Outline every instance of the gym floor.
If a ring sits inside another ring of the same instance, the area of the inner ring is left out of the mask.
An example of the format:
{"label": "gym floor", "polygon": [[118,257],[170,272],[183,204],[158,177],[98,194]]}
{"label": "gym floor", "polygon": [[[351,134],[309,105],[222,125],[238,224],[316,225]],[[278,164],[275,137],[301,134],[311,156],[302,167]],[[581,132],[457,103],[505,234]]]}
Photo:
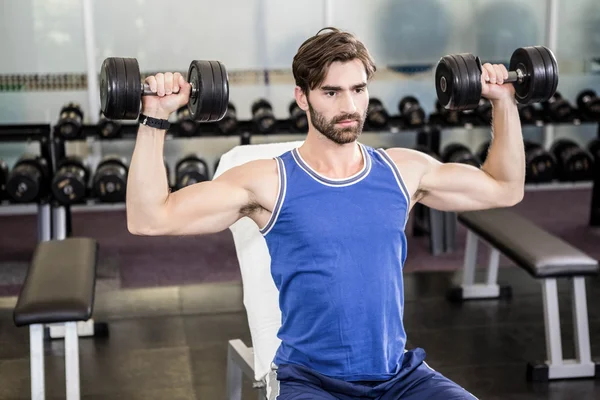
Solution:
{"label": "gym floor", "polygon": [[[224,399],[225,393],[226,352],[228,340],[238,338],[251,345],[234,250],[228,234],[197,238],[135,238],[123,231],[123,215],[118,213],[74,214],[73,234],[97,236],[101,247],[94,320],[109,323],[109,338],[81,338],[80,344],[81,391],[83,399]],[[409,236],[410,251],[405,274],[405,323],[408,334],[408,348],[423,347],[427,353],[428,364],[483,399],[600,399],[600,380],[567,380],[548,383],[528,383],[525,378],[527,361],[546,359],[541,290],[539,283],[521,270],[501,261],[499,282],[513,286],[513,297],[509,300],[473,301],[458,305],[445,301],[445,293],[462,262],[464,233],[461,229],[457,241],[458,248],[454,254],[434,257],[427,253],[426,239]],[[0,399],[30,399],[28,330],[12,325],[12,312],[25,266],[35,242],[35,218],[3,216],[0,225],[11,234],[0,237],[0,319]],[[565,192],[529,192],[517,209],[539,224],[597,258],[599,235],[586,228],[590,191],[580,190]],[[46,383],[48,399],[64,398],[64,349],[62,340],[46,342]],[[586,281],[592,357],[600,359],[600,286],[600,278],[591,278]],[[559,282],[559,289],[564,357],[574,357],[571,310],[568,282]],[[250,381],[245,380],[244,399],[256,399]],[[190,244],[205,247],[191,253]],[[206,270],[196,269],[198,265],[212,266]]]}
{"label": "gym floor", "polygon": [[[81,390],[83,399],[225,399],[226,348],[228,339],[239,338],[250,345],[250,336],[241,300],[241,286],[238,282],[206,284],[178,287],[123,290],[98,299],[95,312],[96,321],[109,322],[110,338],[80,339]],[[443,294],[452,277],[451,272],[416,272],[406,274],[406,305],[405,318],[410,348],[421,347],[425,349],[431,366],[468,389],[481,399],[598,399],[600,395],[600,380],[579,380],[544,383],[528,383],[525,379],[526,361],[544,359],[545,354],[541,288],[519,269],[508,267],[500,269],[500,280],[513,286],[512,300],[473,302],[455,306],[444,299]],[[29,399],[29,354],[27,330],[11,325],[13,298],[3,298],[0,305],[0,399]],[[64,378],[63,343],[59,340],[48,342],[46,354],[46,376],[48,399],[64,399]],[[600,303],[600,279],[592,279],[587,286],[593,356],[600,356],[600,308],[593,306]],[[565,357],[573,357],[572,342],[572,328],[567,286],[559,285],[561,304],[562,331]],[[256,399],[250,381],[245,381],[243,399]]]}

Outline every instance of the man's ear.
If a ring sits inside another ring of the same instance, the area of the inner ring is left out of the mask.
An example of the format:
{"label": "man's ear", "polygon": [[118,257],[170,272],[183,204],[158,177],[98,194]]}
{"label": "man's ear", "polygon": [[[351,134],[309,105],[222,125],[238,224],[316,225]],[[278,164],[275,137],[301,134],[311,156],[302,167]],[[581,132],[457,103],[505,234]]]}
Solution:
{"label": "man's ear", "polygon": [[302,89],[298,86],[296,86],[295,89],[294,93],[296,101],[299,107],[306,112],[308,112],[308,108],[309,109],[307,96]]}

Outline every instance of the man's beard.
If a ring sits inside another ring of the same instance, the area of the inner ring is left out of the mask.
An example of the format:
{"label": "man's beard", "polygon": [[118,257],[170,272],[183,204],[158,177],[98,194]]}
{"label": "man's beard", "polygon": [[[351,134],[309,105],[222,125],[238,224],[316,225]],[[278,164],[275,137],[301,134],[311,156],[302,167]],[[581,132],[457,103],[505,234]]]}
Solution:
{"label": "man's beard", "polygon": [[[353,142],[360,136],[363,128],[366,116],[366,109],[363,117],[358,113],[338,115],[330,120],[315,110],[308,101],[310,115],[312,123],[317,130],[330,140],[338,144],[345,144]],[[345,127],[338,127],[334,124],[344,120],[358,121],[358,123],[354,125]]]}

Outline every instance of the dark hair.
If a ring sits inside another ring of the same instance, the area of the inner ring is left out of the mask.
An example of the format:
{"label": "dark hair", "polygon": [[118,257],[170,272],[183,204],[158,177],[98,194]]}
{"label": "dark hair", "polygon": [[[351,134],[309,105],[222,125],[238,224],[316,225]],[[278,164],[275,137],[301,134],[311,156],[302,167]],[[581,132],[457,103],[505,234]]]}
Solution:
{"label": "dark hair", "polygon": [[[322,29],[315,35],[306,40],[300,47],[293,60],[292,68],[294,77],[297,85],[302,89],[305,94],[308,94],[309,89],[314,89],[324,81],[329,65],[336,61],[346,62],[356,59],[360,59],[365,67],[367,78],[369,81],[377,70],[374,61],[363,43],[358,40],[353,34],[331,27],[327,27]],[[320,33],[327,30],[331,32]]]}

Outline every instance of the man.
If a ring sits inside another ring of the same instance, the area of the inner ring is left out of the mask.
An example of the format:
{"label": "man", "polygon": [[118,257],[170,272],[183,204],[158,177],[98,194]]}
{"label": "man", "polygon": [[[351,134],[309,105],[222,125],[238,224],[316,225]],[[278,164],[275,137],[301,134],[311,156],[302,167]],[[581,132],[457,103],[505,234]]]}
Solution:
{"label": "man", "polygon": [[[410,209],[417,201],[435,209],[460,211],[511,206],[521,201],[524,191],[524,148],[513,86],[502,82],[508,75],[504,66],[485,64],[482,76],[482,92],[493,104],[493,139],[486,162],[480,169],[464,164],[443,164],[422,152],[401,148],[375,150],[359,143],[369,99],[367,84],[377,69],[366,47],[351,34],[326,27],[301,45],[294,59],[295,98],[300,108],[307,112],[310,127],[303,145],[274,159],[258,160],[230,169],[213,181],[199,183],[169,194],[163,160],[164,132],[141,124],[131,162],[127,194],[127,219],[130,232],[141,235],[196,235],[223,231],[243,216],[251,218],[263,233],[270,252],[272,276],[279,291],[282,323],[278,336],[282,342],[273,361],[269,395],[273,399],[349,399],[360,398],[401,399],[473,399],[472,395],[425,364],[423,349],[405,351],[406,335],[402,321],[404,303],[402,271],[407,252],[404,230]],[[165,73],[146,79],[156,96],[143,97],[143,114],[163,120],[188,101],[191,86],[178,74]]]}

